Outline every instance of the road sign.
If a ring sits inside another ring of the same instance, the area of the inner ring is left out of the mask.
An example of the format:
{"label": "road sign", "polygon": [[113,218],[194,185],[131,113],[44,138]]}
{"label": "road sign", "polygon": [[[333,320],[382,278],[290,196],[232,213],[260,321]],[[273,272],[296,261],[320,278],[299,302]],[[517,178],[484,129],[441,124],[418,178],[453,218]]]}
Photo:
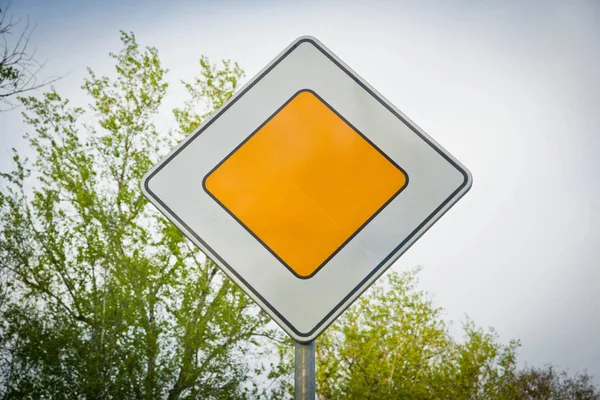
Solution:
{"label": "road sign", "polygon": [[240,90],[220,109],[155,166],[143,179],[142,190],[151,202],[250,296],[294,339],[303,343],[311,342],[332,322],[471,187],[472,178],[468,170],[399,111],[315,38],[301,37],[295,41]]}

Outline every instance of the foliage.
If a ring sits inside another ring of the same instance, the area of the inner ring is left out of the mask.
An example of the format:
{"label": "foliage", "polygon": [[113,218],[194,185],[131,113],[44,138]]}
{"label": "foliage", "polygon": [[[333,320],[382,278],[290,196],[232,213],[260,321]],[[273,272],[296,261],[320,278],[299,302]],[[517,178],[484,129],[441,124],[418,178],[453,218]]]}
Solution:
{"label": "foliage", "polygon": [[[140,179],[164,150],[189,131],[231,96],[243,74],[240,68],[226,61],[221,67],[211,65],[205,57],[201,61],[201,78],[187,86],[192,97],[183,110],[175,110],[180,129],[167,135],[159,133],[152,123],[168,88],[156,48],[140,48],[133,34],[121,33],[123,48],[111,56],[115,61],[115,74],[113,78],[97,76],[91,69],[82,87],[92,101],[87,108],[75,108],[54,89],[40,97],[22,98],[29,143],[35,154],[31,162],[14,154],[15,171],[3,175],[5,184],[0,193],[0,394],[7,398],[170,398],[241,398],[258,395],[249,378],[253,373],[242,356],[253,349],[252,339],[269,335],[266,316],[174,227],[149,206],[139,190]],[[196,113],[204,105],[204,114]]]}
{"label": "foliage", "polygon": [[506,346],[499,343],[494,332],[484,332],[471,322],[464,323],[465,343],[455,342],[449,333],[448,327],[441,317],[441,309],[435,308],[423,292],[416,290],[416,270],[404,274],[390,273],[385,281],[376,285],[341,317],[318,341],[317,347],[319,395],[321,399],[356,398],[383,399],[397,398],[410,399],[493,399],[504,381],[513,374],[515,366],[515,352],[518,342],[511,342]]}
{"label": "foliage", "polygon": [[[449,326],[444,320],[441,309],[434,307],[428,296],[417,288],[418,269],[400,274],[392,271],[372,287],[317,339],[316,351],[317,363],[317,393],[319,399],[345,399],[474,400],[597,400],[600,395],[588,375],[578,375],[569,379],[565,373],[557,374],[553,370],[517,369],[516,358],[519,342],[514,340],[502,345],[494,330],[484,331],[468,320],[462,326],[464,338],[458,342],[450,333]],[[291,342],[279,347],[281,361],[272,372],[275,377],[290,376],[294,361]],[[293,380],[284,380],[284,393],[289,399],[293,392]]]}
{"label": "foliage", "polygon": [[600,400],[600,393],[597,387],[593,383],[591,377],[585,373],[581,374],[579,373],[570,378],[565,371],[557,371],[553,366],[547,366],[543,368],[526,368],[518,372],[514,380],[506,391],[506,399],[533,400]]}
{"label": "foliage", "polygon": [[[239,80],[244,74],[238,63],[233,63],[228,60],[223,60],[223,67],[221,68],[211,65],[207,57],[202,56],[200,60],[201,76],[194,79],[192,83],[186,82],[182,82],[192,98],[186,101],[183,108],[175,108],[174,113],[175,117],[179,125],[180,131],[185,134],[191,133],[201,122],[224,104],[231,96],[239,84]],[[202,104],[204,112],[200,114],[197,112],[198,103]]]}

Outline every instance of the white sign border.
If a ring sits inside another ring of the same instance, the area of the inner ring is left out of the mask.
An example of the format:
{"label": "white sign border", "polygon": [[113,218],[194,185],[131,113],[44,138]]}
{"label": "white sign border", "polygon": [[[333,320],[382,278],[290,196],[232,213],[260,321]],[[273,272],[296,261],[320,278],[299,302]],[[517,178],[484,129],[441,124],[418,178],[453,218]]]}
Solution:
{"label": "white sign border", "polygon": [[[142,191],[149,200],[196,245],[223,270],[226,275],[240,286],[257,303],[296,341],[306,343],[312,341],[328,327],[351,304],[389,268],[398,258],[472,187],[472,177],[468,169],[464,166],[373,88],[319,41],[312,36],[302,36],[293,42],[236,93],[218,110],[205,121],[194,133],[189,135],[146,174],[141,181]],[[341,301],[310,332],[302,333],[297,330],[267,301],[215,252],[181,219],[151,191],[148,184],[151,178],[155,175],[193,140],[207,128],[231,106],[299,45],[307,42],[311,43],[344,72],[429,145],[462,174],[464,179],[462,184],[409,235]]]}

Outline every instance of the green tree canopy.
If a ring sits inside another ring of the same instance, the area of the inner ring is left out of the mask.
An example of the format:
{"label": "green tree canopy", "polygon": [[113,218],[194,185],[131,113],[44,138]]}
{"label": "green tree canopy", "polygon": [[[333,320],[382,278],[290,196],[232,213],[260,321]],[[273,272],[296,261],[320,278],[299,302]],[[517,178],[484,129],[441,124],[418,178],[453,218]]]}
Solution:
{"label": "green tree canopy", "polygon": [[404,274],[388,273],[387,279],[376,285],[341,317],[318,341],[317,347],[319,395],[321,399],[353,399],[357,398],[380,399],[400,398],[405,399],[484,399],[497,398],[505,383],[515,371],[515,353],[519,343],[514,340],[503,346],[493,331],[485,332],[469,321],[463,325],[465,340],[461,342],[455,341],[441,315],[442,310],[433,306],[431,301],[424,292],[417,290],[416,270]]}
{"label": "green tree canopy", "polygon": [[[600,394],[587,374],[577,374],[572,378],[551,369],[518,369],[517,354],[520,344],[515,339],[503,344],[494,330],[483,330],[469,320],[462,324],[463,339],[458,340],[451,334],[450,325],[443,319],[443,309],[434,306],[427,294],[418,288],[418,269],[403,273],[389,272],[372,287],[317,339],[316,348],[317,370],[317,396],[319,400],[337,399],[478,400],[600,400]],[[274,377],[289,376],[294,361],[291,341],[279,347],[280,363],[272,372]],[[294,383],[289,378],[281,388],[291,397]]]}
{"label": "green tree canopy", "polygon": [[201,77],[186,85],[191,97],[183,109],[174,111],[180,129],[169,133],[159,132],[153,122],[168,88],[156,48],[140,48],[133,34],[121,33],[123,48],[113,55],[116,73],[111,77],[98,76],[90,69],[82,88],[91,101],[87,108],[71,107],[69,101],[52,89],[41,97],[22,98],[28,141],[34,152],[31,162],[14,155],[15,171],[2,175],[5,183],[0,193],[0,261],[2,277],[0,294],[0,393],[9,398],[243,398],[253,392],[250,370],[242,355],[252,347],[250,339],[269,334],[267,317],[172,225],[147,203],[138,187],[142,176],[161,155],[231,96],[243,74],[238,65],[227,61],[215,66],[203,57],[200,63]]}

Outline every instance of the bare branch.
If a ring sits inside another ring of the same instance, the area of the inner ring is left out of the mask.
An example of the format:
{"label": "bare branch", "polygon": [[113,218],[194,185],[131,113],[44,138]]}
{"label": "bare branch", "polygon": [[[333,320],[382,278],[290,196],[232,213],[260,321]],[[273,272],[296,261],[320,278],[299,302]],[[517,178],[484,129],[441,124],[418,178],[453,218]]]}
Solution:
{"label": "bare branch", "polygon": [[[35,28],[30,26],[29,20],[26,20],[23,28],[20,27],[22,21],[11,16],[7,17],[10,3],[0,9],[0,112],[14,109],[17,105],[14,101],[18,95],[35,90],[53,83],[62,77],[54,77],[38,81],[39,75],[46,62],[38,62],[35,57],[36,53],[35,48],[31,51],[30,40]],[[15,40],[10,40],[14,32],[20,32]]]}

